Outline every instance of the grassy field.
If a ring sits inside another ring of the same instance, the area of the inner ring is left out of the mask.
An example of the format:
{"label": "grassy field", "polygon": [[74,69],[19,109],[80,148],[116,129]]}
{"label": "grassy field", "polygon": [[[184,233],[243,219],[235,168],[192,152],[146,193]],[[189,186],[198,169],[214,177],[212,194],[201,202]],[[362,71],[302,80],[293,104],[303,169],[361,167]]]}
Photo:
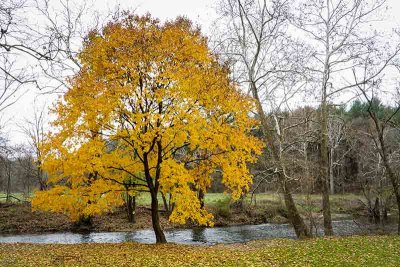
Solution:
{"label": "grassy field", "polygon": [[[270,201],[283,201],[282,197],[279,193],[273,192],[267,193],[261,193],[255,194],[255,198],[253,201],[261,202]],[[219,201],[224,201],[231,198],[228,194],[222,193],[207,193],[205,199],[206,203],[211,204],[215,203]],[[343,199],[347,200],[351,200],[355,199],[362,198],[362,196],[349,193],[344,194],[339,194],[331,195],[331,201],[341,200]],[[139,205],[150,205],[151,201],[150,194],[146,193],[142,193],[137,197],[137,201]],[[23,201],[28,200],[33,194],[32,192],[28,198],[22,193],[18,192],[13,194],[11,195]],[[309,196],[312,201],[319,200],[322,196],[319,194],[313,194]],[[294,198],[297,200],[305,199],[307,196],[303,194],[294,194]],[[0,201],[5,201],[6,196],[6,192],[0,192]],[[250,202],[251,196],[249,193],[245,199],[246,202]],[[161,195],[159,195],[159,201],[162,201]]]}
{"label": "grassy field", "polygon": [[[11,202],[18,202],[27,200],[27,198],[24,194],[20,193],[12,193],[11,196],[12,196],[11,198]],[[0,202],[5,202],[6,200],[6,193],[2,192],[0,192]]]}
{"label": "grassy field", "polygon": [[[222,193],[207,193],[205,197],[205,203],[209,205],[212,205],[222,201],[225,201],[230,199],[229,195]],[[137,205],[146,206],[150,206],[151,202],[151,199],[150,194],[146,193],[141,193],[137,198]],[[162,198],[160,193],[158,196],[159,203],[162,204]]]}
{"label": "grassy field", "polygon": [[[257,203],[261,204],[271,202],[279,203],[283,203],[283,199],[280,193],[270,192],[272,193],[261,193],[255,194],[253,200],[253,204]],[[230,197],[228,194],[220,193],[207,193],[205,197],[205,203],[209,205],[213,205],[222,202],[229,201]],[[331,203],[335,204],[340,203],[344,201],[358,201],[359,199],[363,199],[363,196],[347,193],[349,194],[339,194],[331,195],[330,198]],[[142,205],[149,206],[151,202],[150,194],[142,194],[137,197],[137,201],[138,205]],[[294,194],[295,200],[303,202],[306,201],[308,196],[303,194]],[[317,202],[321,200],[321,195],[317,194],[309,195],[309,200],[313,202]],[[251,196],[250,194],[245,197],[245,203],[249,204],[251,200]],[[162,201],[161,195],[158,196],[160,204]]]}
{"label": "grassy field", "polygon": [[49,245],[27,244],[0,244],[0,266],[400,266],[400,236],[363,236],[358,237],[315,239],[301,241],[289,240],[268,240],[256,241],[245,244],[206,246],[189,246],[172,244],[160,245],[148,245],[132,243],[112,244]]}
{"label": "grassy field", "polygon": [[[286,217],[285,212],[285,205],[281,194],[273,192],[269,193],[259,193],[254,195],[252,202],[251,201],[251,195],[246,196],[244,203],[245,210],[251,204],[252,205],[251,210],[257,213],[261,213],[268,214],[268,220],[275,220],[276,215],[280,215],[280,220],[278,217],[278,221],[281,221],[282,217]],[[365,208],[360,200],[365,200],[363,196],[354,194],[336,194],[330,196],[331,211],[338,219],[340,214],[352,216]],[[228,216],[233,210],[229,207],[232,202],[229,195],[222,193],[207,193],[205,197],[205,204],[215,213],[221,213],[222,216]],[[322,205],[321,200],[321,195],[317,194],[310,195],[298,194],[294,194],[294,198],[301,213],[305,214],[311,212],[316,214],[321,212]],[[150,195],[148,194],[140,194],[137,200],[138,205],[149,206],[151,202]],[[163,203],[160,195],[159,198],[159,205],[162,207]]]}

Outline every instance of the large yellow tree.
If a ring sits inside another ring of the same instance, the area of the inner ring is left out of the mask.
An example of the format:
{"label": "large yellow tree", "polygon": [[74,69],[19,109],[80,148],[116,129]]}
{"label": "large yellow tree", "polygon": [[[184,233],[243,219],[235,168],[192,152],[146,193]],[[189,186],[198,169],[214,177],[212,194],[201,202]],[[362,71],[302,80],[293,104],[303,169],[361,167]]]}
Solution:
{"label": "large yellow tree", "polygon": [[202,225],[212,225],[213,216],[205,210],[196,193],[199,189],[204,193],[211,184],[212,174],[217,171],[222,174],[222,182],[235,200],[248,190],[252,181],[248,166],[261,153],[262,145],[250,132],[257,124],[255,119],[248,117],[254,105],[230,80],[228,71],[208,49],[206,38],[187,19],[181,18],[162,24],[148,15],[143,17],[128,15],[123,18],[108,24],[102,31],[89,34],[79,57],[83,68],[70,82],[70,89],[54,108],[57,118],[53,123],[57,130],[50,134],[45,146],[42,160],[44,169],[48,172],[51,189],[37,193],[32,201],[34,208],[66,213],[73,219],[111,210],[122,201],[119,196],[125,182],[129,180],[134,192],[148,190],[151,196],[152,222],[157,242],[167,242],[159,223],[157,193],[170,194],[174,206],[169,219],[182,224],[190,220]]}

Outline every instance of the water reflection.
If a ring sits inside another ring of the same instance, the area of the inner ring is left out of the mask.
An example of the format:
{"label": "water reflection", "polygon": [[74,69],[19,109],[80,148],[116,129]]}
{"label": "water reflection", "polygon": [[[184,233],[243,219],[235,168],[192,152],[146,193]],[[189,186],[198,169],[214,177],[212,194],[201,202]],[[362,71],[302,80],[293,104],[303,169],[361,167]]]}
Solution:
{"label": "water reflection", "polygon": [[207,243],[207,240],[205,234],[206,229],[204,228],[193,228],[191,232],[191,239],[194,243],[195,242]]}
{"label": "water reflection", "polygon": [[[174,229],[165,231],[167,241],[176,243],[187,244],[206,244],[247,242],[252,240],[274,238],[296,238],[295,234],[291,226],[287,224],[263,224],[259,225],[248,225],[213,228]],[[6,235],[0,236],[0,242],[5,243],[57,243],[66,244],[89,243],[113,243],[130,242],[151,243],[155,243],[155,236],[152,230],[138,230],[133,232],[109,232],[89,233],[81,234],[68,232],[64,233],[43,234],[21,235]],[[335,235],[348,235],[368,233],[367,224],[362,227],[353,221],[349,220],[347,221],[339,221],[333,222]],[[319,229],[318,233],[322,235],[322,229]]]}

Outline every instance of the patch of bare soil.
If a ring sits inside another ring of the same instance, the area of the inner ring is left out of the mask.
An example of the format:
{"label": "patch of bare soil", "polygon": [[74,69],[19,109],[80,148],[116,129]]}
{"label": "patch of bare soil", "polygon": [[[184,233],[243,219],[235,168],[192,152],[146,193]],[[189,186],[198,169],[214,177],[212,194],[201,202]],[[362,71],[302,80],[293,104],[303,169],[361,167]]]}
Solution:
{"label": "patch of bare soil", "polygon": [[[127,231],[127,232],[140,229],[147,229],[152,227],[151,216],[151,212],[148,208],[142,207],[137,207],[136,212],[136,222],[132,223],[128,222],[126,211],[122,206],[112,213],[108,213],[101,216],[96,216],[93,220],[94,231]],[[164,229],[174,228],[176,226],[170,222],[165,214],[160,214],[160,218],[161,224]]]}

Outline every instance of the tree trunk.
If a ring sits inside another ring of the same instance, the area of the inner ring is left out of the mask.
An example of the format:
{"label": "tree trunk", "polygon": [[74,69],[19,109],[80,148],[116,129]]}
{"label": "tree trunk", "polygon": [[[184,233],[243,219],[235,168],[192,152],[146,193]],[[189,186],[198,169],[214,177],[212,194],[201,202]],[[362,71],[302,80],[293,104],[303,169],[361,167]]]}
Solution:
{"label": "tree trunk", "polygon": [[398,233],[400,236],[400,182],[397,178],[395,173],[393,172],[392,167],[389,162],[388,156],[385,143],[384,136],[384,127],[380,125],[380,124],[377,118],[372,116],[371,113],[370,114],[374,121],[376,129],[378,133],[379,143],[381,152],[381,156],[383,165],[385,168],[385,172],[391,183],[393,188],[393,190],[396,200],[398,211]]}
{"label": "tree trunk", "polygon": [[169,203],[167,201],[165,194],[161,192],[161,194],[163,202],[164,208],[167,214],[170,215],[171,209],[170,211]]}
{"label": "tree trunk", "polygon": [[200,202],[200,208],[203,209],[204,207],[205,202],[204,201],[205,195],[203,190],[201,189],[199,189],[198,194],[198,198]]}
{"label": "tree trunk", "polygon": [[251,88],[252,93],[256,103],[257,112],[260,117],[262,129],[269,148],[271,152],[273,159],[277,164],[279,169],[277,173],[282,191],[284,196],[285,202],[286,207],[288,212],[288,218],[294,229],[297,237],[300,238],[311,236],[311,235],[308,231],[303,219],[300,215],[294,201],[288,186],[287,187],[286,178],[284,172],[284,167],[281,161],[280,155],[274,143],[274,137],[272,136],[267,118],[263,110],[258,94],[257,90],[254,83],[252,83]]}
{"label": "tree trunk", "polygon": [[93,227],[93,223],[92,216],[87,216],[83,215],[81,216],[80,216],[79,220],[74,223],[73,226],[73,230],[79,232],[86,232],[91,231]]}
{"label": "tree trunk", "polygon": [[[392,183],[394,188],[394,192],[396,200],[398,212],[398,235],[400,235],[400,195],[398,182],[393,182],[394,181],[396,180],[394,176],[392,182]],[[393,176],[393,173],[392,174]]]}
{"label": "tree trunk", "polygon": [[329,177],[330,187],[330,193],[333,195],[335,192],[334,175],[334,161],[333,156],[334,158],[334,152],[333,148],[330,148],[330,154],[329,161],[330,165],[329,169],[329,173],[330,179]]}
{"label": "tree trunk", "polygon": [[7,176],[7,184],[6,199],[6,203],[11,202],[11,169],[9,168],[11,168],[10,164],[12,164],[8,162],[5,164],[7,164],[6,168]]}
{"label": "tree trunk", "polygon": [[135,223],[136,221],[135,210],[136,212],[136,200],[135,196],[132,196],[127,193],[129,192],[126,192],[126,206],[127,210],[128,220],[130,223]]}
{"label": "tree trunk", "polygon": [[385,166],[387,176],[389,176],[389,178],[392,184],[394,193],[396,200],[398,211],[398,233],[400,236],[400,193],[399,191],[400,187],[399,182],[396,177],[389,164],[386,153],[386,149],[383,149],[382,157],[384,166]]}
{"label": "tree trunk", "polygon": [[151,208],[152,224],[153,228],[156,238],[156,243],[167,243],[164,233],[160,225],[159,212],[158,201],[157,197],[159,190],[159,178],[161,174],[162,150],[161,141],[156,141],[158,150],[157,151],[157,160],[156,173],[154,179],[154,184],[153,179],[150,173],[150,168],[148,158],[148,153],[143,154],[144,171],[147,184],[150,192],[151,198]]}
{"label": "tree trunk", "polygon": [[372,212],[373,220],[375,224],[379,224],[381,220],[380,215],[380,204],[379,199],[380,198],[376,197],[374,206],[372,210]]}
{"label": "tree trunk", "polygon": [[329,165],[328,153],[327,132],[327,125],[328,113],[326,99],[326,95],[324,92],[321,105],[321,113],[320,117],[321,125],[321,136],[320,159],[320,176],[322,199],[322,203],[324,222],[324,232],[327,237],[333,235],[333,230],[331,218],[328,183],[329,173],[328,167]]}
{"label": "tree trunk", "polygon": [[172,212],[174,208],[175,204],[176,203],[172,203],[172,198],[171,193],[167,194],[169,195],[168,198],[168,204],[170,212]]}
{"label": "tree trunk", "polygon": [[311,234],[308,230],[305,224],[296,207],[291,193],[286,184],[286,182],[284,178],[280,178],[281,182],[281,186],[283,191],[284,199],[288,214],[288,218],[291,223],[293,226],[297,237],[299,238],[303,238],[311,236]]}
{"label": "tree trunk", "polygon": [[[308,159],[307,148],[307,142],[304,142],[303,144],[304,162],[305,162],[304,166],[305,168],[304,173],[305,179],[306,177],[305,184],[305,188],[303,188],[303,186],[304,182],[301,183],[301,192],[303,193],[305,192],[310,193],[311,191],[311,183]],[[306,125],[308,131],[308,124],[307,126]]]}
{"label": "tree trunk", "polygon": [[164,233],[160,225],[159,214],[158,208],[158,204],[157,193],[153,191],[151,193],[151,207],[152,223],[153,229],[155,233],[156,237],[156,243],[167,243]]}
{"label": "tree trunk", "polygon": [[[39,166],[41,165],[37,166],[37,178],[39,185],[39,190],[42,191],[46,189],[46,185],[44,181],[43,180],[43,172],[41,166]],[[41,164],[39,161],[38,164]]]}
{"label": "tree trunk", "polygon": [[398,193],[397,192],[396,197],[398,212],[398,235],[400,235],[400,194]]}
{"label": "tree trunk", "polygon": [[[329,190],[328,186],[329,180],[329,172],[328,165],[329,167],[328,150],[328,117],[329,115],[327,101],[328,101],[327,90],[329,78],[331,73],[330,66],[331,47],[330,42],[330,27],[328,21],[326,25],[325,46],[325,59],[323,69],[323,73],[321,90],[320,121],[320,135],[320,156],[319,177],[321,184],[322,203],[324,222],[324,234],[327,236],[333,235],[333,231],[331,217],[329,195]],[[329,1],[327,8],[328,16],[330,16]]]}

